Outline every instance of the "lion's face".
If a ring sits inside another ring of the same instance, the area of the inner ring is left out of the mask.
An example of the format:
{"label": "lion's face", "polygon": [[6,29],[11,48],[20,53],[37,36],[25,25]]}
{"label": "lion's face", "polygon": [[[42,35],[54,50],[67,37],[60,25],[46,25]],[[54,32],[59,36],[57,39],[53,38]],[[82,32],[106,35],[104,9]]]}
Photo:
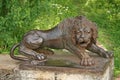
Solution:
{"label": "lion's face", "polygon": [[[97,27],[95,23],[87,19],[83,16],[78,16],[74,18],[70,18],[65,20],[58,25],[61,30],[63,30],[64,34],[67,33],[66,35],[71,34],[70,37],[71,35],[71,39],[74,44],[74,45],[78,45],[82,47],[86,47],[91,45],[92,43],[95,44],[96,44],[96,39],[98,35],[97,31]],[[68,36],[67,37],[68,39]]]}
{"label": "lion's face", "polygon": [[97,33],[97,29],[96,24],[87,19],[83,16],[79,16],[77,17],[76,17],[74,21],[75,23],[74,22],[75,34],[75,38],[76,44],[81,46],[82,47],[86,47],[89,45],[87,44],[94,43],[95,44],[96,43]]}
{"label": "lion's face", "polygon": [[77,44],[81,44],[79,45],[85,47],[90,43],[92,34],[90,27],[83,26],[79,28],[78,29],[76,32],[76,40]]}

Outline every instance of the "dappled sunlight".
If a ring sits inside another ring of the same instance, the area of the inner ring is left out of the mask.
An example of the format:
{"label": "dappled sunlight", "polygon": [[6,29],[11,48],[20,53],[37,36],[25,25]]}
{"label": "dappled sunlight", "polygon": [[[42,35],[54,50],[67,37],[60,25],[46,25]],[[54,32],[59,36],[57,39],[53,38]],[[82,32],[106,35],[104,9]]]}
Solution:
{"label": "dappled sunlight", "polygon": [[38,17],[33,23],[32,25],[34,28],[35,29],[42,29],[43,30],[50,29],[59,23],[60,21],[59,17],[57,17],[53,19],[52,20],[52,16],[49,16],[49,18],[42,17]]}

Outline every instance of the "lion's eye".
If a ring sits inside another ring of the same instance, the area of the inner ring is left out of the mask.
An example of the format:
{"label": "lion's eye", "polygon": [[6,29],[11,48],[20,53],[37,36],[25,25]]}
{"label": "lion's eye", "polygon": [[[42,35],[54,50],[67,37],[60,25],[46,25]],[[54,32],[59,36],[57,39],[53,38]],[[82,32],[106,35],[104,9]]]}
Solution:
{"label": "lion's eye", "polygon": [[90,33],[91,29],[90,31],[90,28],[87,27],[84,29],[86,33]]}
{"label": "lion's eye", "polygon": [[84,32],[89,33],[91,32],[86,30],[86,31]]}
{"label": "lion's eye", "polygon": [[86,31],[89,33],[90,33],[90,31]]}
{"label": "lion's eye", "polygon": [[80,33],[80,31],[77,31],[77,33]]}

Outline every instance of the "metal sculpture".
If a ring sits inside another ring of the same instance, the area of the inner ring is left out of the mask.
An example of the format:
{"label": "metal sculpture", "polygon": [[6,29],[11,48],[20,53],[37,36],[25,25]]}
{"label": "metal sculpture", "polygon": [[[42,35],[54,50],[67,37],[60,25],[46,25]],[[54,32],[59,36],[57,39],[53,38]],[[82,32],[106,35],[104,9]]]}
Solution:
{"label": "metal sculpture", "polygon": [[[95,64],[94,59],[89,56],[90,55],[85,52],[86,49],[93,52],[98,54],[99,55],[103,57],[108,58],[112,57],[114,55],[110,52],[106,51],[105,50],[101,48],[96,45],[96,39],[98,35],[98,33],[97,29],[96,24],[87,19],[83,16],[78,16],[74,18],[68,18],[61,22],[53,28],[48,30],[34,30],[30,31],[24,35],[22,41],[19,43],[13,46],[11,49],[10,55],[13,59],[25,61],[30,60],[34,60],[44,62],[42,61],[46,60],[47,56],[46,54],[54,54],[52,53],[54,52],[47,48],[60,49],[66,49],[77,56],[80,60],[80,65],[86,66],[90,66]],[[27,57],[27,58],[20,57],[14,56],[14,51],[16,47],[19,47],[19,53]]]}

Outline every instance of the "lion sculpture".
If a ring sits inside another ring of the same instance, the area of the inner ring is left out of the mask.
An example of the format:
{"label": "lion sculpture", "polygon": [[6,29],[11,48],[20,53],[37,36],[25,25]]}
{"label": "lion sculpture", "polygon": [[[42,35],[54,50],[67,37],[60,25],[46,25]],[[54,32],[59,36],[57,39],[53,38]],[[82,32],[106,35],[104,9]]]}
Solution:
{"label": "lion sculpture", "polygon": [[[53,50],[52,52],[49,48],[58,49],[66,49],[77,56],[80,60],[80,65],[86,66],[90,66],[95,64],[95,61],[90,57],[88,53],[85,52],[86,49],[99,55],[103,57],[108,58],[112,57],[112,53],[104,50],[96,45],[96,38],[98,37],[98,33],[97,29],[96,24],[87,19],[83,16],[78,16],[74,18],[68,18],[61,22],[53,28],[48,30],[34,30],[30,31],[24,35],[22,41],[19,43],[14,45],[11,49],[10,55],[13,59],[25,61],[29,60],[33,60],[42,61],[46,60],[47,56],[45,53],[50,54],[48,53],[53,54]],[[19,53],[27,57],[28,58],[19,57],[14,55],[14,51],[18,46],[19,48]]]}

